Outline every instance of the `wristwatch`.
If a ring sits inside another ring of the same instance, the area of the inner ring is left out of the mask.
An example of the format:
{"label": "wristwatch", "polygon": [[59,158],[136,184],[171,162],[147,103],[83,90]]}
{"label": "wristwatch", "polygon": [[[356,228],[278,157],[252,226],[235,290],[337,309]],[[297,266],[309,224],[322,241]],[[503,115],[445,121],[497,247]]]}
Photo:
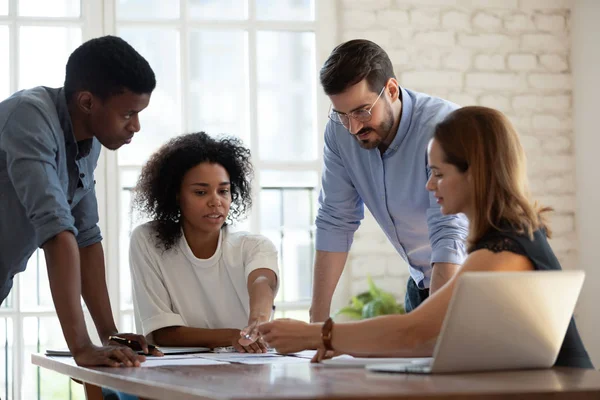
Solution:
{"label": "wristwatch", "polygon": [[332,337],[332,332],[333,324],[334,324],[332,319],[330,316],[324,323],[322,327],[321,334],[321,336],[322,342],[326,350],[332,351],[334,350],[331,343]]}

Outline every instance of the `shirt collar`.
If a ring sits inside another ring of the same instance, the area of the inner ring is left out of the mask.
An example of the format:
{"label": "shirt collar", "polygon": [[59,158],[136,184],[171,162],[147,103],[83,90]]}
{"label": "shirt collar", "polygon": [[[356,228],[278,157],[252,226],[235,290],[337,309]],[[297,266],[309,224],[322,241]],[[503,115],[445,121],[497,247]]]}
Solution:
{"label": "shirt collar", "polygon": [[216,265],[221,258],[222,249],[222,245],[224,232],[227,228],[225,227],[220,230],[219,235],[217,247],[214,254],[210,258],[206,259],[200,259],[195,256],[192,251],[186,239],[182,227],[181,230],[181,237],[179,242],[179,246],[188,260],[192,263],[191,264],[197,267],[208,268]]}
{"label": "shirt collar", "polygon": [[76,160],[87,156],[91,151],[93,144],[93,139],[87,139],[77,142],[76,142],[73,130],[72,123],[68,108],[64,88],[60,88],[57,96],[56,107],[60,123],[65,136],[65,143],[68,149],[75,148]]}
{"label": "shirt collar", "polygon": [[400,87],[401,99],[402,105],[401,114],[401,118],[399,126],[396,135],[388,148],[384,154],[386,153],[395,151],[399,148],[407,134],[411,125],[412,118],[413,112],[413,100],[406,90]]}

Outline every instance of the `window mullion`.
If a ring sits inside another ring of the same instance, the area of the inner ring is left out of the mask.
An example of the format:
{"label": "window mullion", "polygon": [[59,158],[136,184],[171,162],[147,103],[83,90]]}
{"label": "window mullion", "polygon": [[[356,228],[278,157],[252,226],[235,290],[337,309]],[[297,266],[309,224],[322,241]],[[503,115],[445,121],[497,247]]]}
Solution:
{"label": "window mullion", "polygon": [[[22,325],[22,318],[20,314],[20,304],[19,275],[16,275],[13,283],[12,298],[12,318],[13,340],[12,353],[13,382],[12,389],[15,400],[19,400],[21,396],[21,390],[23,378],[23,371],[24,345]],[[18,40],[19,34],[16,22],[16,17],[18,13],[18,0],[9,0],[9,16],[12,20],[9,26],[9,62],[10,84],[10,93],[14,93],[18,89],[19,73],[19,53]]]}
{"label": "window mullion", "polygon": [[247,33],[248,37],[248,55],[249,97],[250,135],[250,141],[249,146],[252,152],[254,168],[253,199],[253,211],[250,216],[250,230],[254,233],[260,233],[261,229],[261,225],[259,216],[260,204],[260,195],[261,191],[260,184],[261,165],[258,135],[258,73],[257,69],[258,59],[257,50],[256,7],[255,0],[248,0],[248,12],[249,28]]}
{"label": "window mullion", "polygon": [[13,302],[12,306],[14,311],[13,316],[13,392],[15,400],[19,400],[21,395],[21,390],[24,374],[24,366],[26,362],[24,359],[25,355],[23,327],[23,317],[20,312],[21,308],[20,303],[20,276],[16,275],[13,284],[12,296]]}
{"label": "window mullion", "polygon": [[102,35],[116,35],[116,6],[115,4],[117,0],[101,0],[103,6],[103,10],[102,14],[103,18],[102,25],[103,23],[103,30]]}
{"label": "window mullion", "polygon": [[[92,38],[100,36],[103,34],[104,26],[103,28],[104,17],[102,19],[104,7],[104,0],[86,0],[81,2],[81,14],[80,19],[82,22],[82,43]],[[99,19],[98,16],[102,16]]]}
{"label": "window mullion", "polygon": [[[19,73],[19,69],[18,65],[19,55],[18,38],[19,34],[17,25],[15,19],[11,19],[9,26],[9,63],[10,85],[10,93],[16,92],[18,87]],[[15,18],[17,4],[17,0],[10,0],[9,7],[9,17]]]}
{"label": "window mullion", "polygon": [[[331,51],[338,43],[339,34],[337,24],[337,17],[336,2],[330,1],[315,1],[315,17],[316,21],[315,32],[316,75],[318,78],[321,67],[329,56]],[[319,86],[317,89],[316,104],[317,130],[318,162],[319,166],[317,170],[320,177],[323,159],[324,136],[322,132],[327,121],[328,108],[330,103],[328,98],[323,92]],[[317,190],[320,188],[320,178],[319,183]]]}
{"label": "window mullion", "polygon": [[190,21],[188,4],[187,0],[180,0],[180,13],[181,23],[179,31],[180,35],[180,89],[181,111],[180,115],[183,132],[189,132],[190,120],[188,107],[190,95],[189,88],[190,86],[186,84],[189,80],[190,76],[189,70],[190,52],[190,28],[189,21]]}
{"label": "window mullion", "polygon": [[[107,286],[112,306],[112,314],[118,329],[120,328],[120,279],[119,256],[119,223],[122,210],[119,209],[120,178],[117,153],[104,150],[103,149],[96,172],[99,192],[97,196],[103,200],[104,207],[101,217],[104,227],[104,245]],[[95,13],[89,13],[91,19],[94,15],[102,16],[92,36],[112,35],[116,34],[116,23],[115,0],[97,0]],[[109,210],[116,210],[116,212],[109,212]]]}

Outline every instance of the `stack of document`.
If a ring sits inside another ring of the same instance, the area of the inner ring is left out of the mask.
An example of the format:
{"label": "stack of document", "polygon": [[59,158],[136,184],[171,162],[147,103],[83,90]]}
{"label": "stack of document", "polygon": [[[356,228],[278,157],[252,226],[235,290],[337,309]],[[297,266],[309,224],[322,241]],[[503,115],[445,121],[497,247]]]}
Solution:
{"label": "stack of document", "polygon": [[[277,353],[274,349],[270,349],[267,353],[239,353],[227,348],[221,348],[216,351],[211,351],[211,349],[202,347],[158,347],[165,354],[163,357],[147,356],[146,361],[141,364],[142,367],[194,366],[213,365],[236,363],[239,364],[279,364],[302,363],[308,363],[316,351],[309,351],[286,355]],[[62,349],[60,350],[46,350],[46,355],[53,357],[72,357],[68,349]]]}
{"label": "stack of document", "polygon": [[[162,351],[164,355],[183,354],[187,354],[206,353],[211,351],[211,348],[201,347],[159,347],[158,349]],[[61,349],[55,350],[51,349],[47,349],[45,353],[48,356],[64,356],[69,357],[72,355],[68,349]],[[139,352],[137,353],[144,354]]]}

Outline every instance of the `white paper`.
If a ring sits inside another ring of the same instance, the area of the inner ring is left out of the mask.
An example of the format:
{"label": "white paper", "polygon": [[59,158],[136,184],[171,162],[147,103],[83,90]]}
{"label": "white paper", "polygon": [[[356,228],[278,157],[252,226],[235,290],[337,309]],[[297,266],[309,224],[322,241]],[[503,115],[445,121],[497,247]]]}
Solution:
{"label": "white paper", "polygon": [[164,360],[171,359],[169,360],[179,359],[183,359],[198,358],[198,354],[168,354],[161,357],[153,356],[146,356],[146,359],[149,360],[161,359]]}
{"label": "white paper", "polygon": [[316,353],[318,351],[314,350],[305,350],[300,352],[287,354],[289,356],[304,358],[312,359]]}
{"label": "white paper", "polygon": [[195,353],[199,353],[210,352],[210,349],[205,347],[176,347],[160,346],[159,348],[165,355],[168,354]]}
{"label": "white paper", "polygon": [[[215,365],[228,364],[228,362],[200,358],[195,355],[171,355],[173,356],[155,357],[147,357],[145,362],[141,363],[141,367],[177,366],[194,365]],[[68,365],[77,365],[72,357],[65,357],[59,356],[57,357],[47,357]]]}
{"label": "white paper", "polygon": [[[225,347],[217,347],[213,349],[211,353],[221,353],[219,354],[226,353],[247,354],[245,353],[240,353],[232,346],[229,346]],[[266,353],[273,353],[277,354],[276,350],[272,348],[268,348]],[[257,354],[255,353],[248,353],[251,354]]]}
{"label": "white paper", "polygon": [[215,360],[233,363],[250,364],[270,364],[293,363],[298,363],[309,362],[309,359],[296,357],[290,357],[273,353],[207,353],[199,354],[196,356],[210,360]]}
{"label": "white paper", "polygon": [[207,359],[196,357],[168,357],[162,357],[148,358],[145,362],[141,364],[141,367],[152,367],[175,366],[187,366],[210,365],[214,365],[227,364],[229,363],[216,360]]}

